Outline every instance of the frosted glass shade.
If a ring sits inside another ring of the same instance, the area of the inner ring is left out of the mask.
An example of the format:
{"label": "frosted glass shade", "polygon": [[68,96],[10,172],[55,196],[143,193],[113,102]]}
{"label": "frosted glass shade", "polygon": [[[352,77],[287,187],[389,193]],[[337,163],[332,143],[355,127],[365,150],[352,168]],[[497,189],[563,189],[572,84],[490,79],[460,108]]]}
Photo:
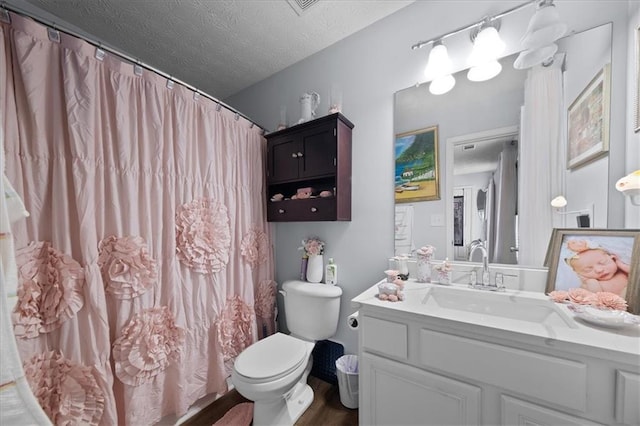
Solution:
{"label": "frosted glass shade", "polygon": [[561,195],[556,197],[551,201],[551,206],[555,208],[561,208],[566,206],[567,205],[567,201],[565,197]]}
{"label": "frosted glass shade", "polygon": [[432,81],[429,87],[429,92],[435,95],[440,95],[446,93],[452,89],[455,85],[455,78],[451,75],[446,75],[437,78]]}
{"label": "frosted glass shade", "polygon": [[557,44],[553,43],[551,44],[537,49],[527,50],[521,52],[514,62],[514,69],[526,69],[542,63],[547,60],[554,56],[558,49]]}
{"label": "frosted glass shade", "polygon": [[502,69],[502,65],[496,60],[492,60],[476,66],[470,68],[467,74],[467,78],[471,81],[479,82],[488,80],[496,76],[500,73]]}
{"label": "frosted glass shade", "polygon": [[476,36],[471,54],[468,61],[470,66],[476,66],[491,60],[497,59],[504,50],[505,49],[505,45],[495,27],[486,27],[479,32]]}
{"label": "frosted glass shade", "polygon": [[430,52],[427,65],[425,69],[425,75],[426,81],[431,81],[439,77],[445,76],[451,74],[452,65],[447,49],[442,43],[436,43]]}
{"label": "frosted glass shade", "polygon": [[544,6],[536,11],[529,23],[527,31],[521,40],[522,46],[526,49],[536,49],[543,46],[551,44],[563,36],[567,31],[567,25],[560,20],[559,13],[553,4]]}

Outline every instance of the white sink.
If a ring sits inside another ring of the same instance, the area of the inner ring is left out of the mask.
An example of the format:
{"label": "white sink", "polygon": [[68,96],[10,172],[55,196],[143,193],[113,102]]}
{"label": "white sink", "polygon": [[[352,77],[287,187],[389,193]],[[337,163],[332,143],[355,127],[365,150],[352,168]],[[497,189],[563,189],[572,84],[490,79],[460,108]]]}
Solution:
{"label": "white sink", "polygon": [[544,295],[534,293],[510,291],[498,292],[470,289],[466,287],[434,287],[430,288],[421,302],[429,312],[454,314],[458,312],[464,312],[499,319],[523,321],[535,324],[576,328],[575,322]]}

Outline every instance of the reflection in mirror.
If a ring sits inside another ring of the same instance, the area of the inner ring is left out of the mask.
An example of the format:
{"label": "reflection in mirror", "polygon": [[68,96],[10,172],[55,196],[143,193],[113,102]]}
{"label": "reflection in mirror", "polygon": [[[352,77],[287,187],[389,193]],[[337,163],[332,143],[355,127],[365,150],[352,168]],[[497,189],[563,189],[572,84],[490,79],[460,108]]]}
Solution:
{"label": "reflection in mirror", "polygon": [[[518,193],[517,165],[523,166],[528,159],[519,152],[521,110],[524,103],[524,89],[528,70],[514,70],[513,63],[517,54],[500,59],[503,70],[495,79],[480,83],[468,81],[464,71],[455,74],[457,87],[443,96],[434,96],[427,91],[428,83],[401,90],[395,94],[394,111],[394,130],[396,134],[436,125],[439,129],[440,152],[445,154],[441,159],[441,200],[396,205],[396,254],[409,253],[416,248],[427,244],[435,247],[437,259],[469,260],[469,246],[476,240],[485,240],[489,248],[491,263],[524,263],[517,259],[528,243],[517,234],[518,211],[532,201],[520,194],[521,202],[500,202],[496,208],[496,200],[506,200],[495,189],[500,186],[498,166],[499,157],[495,152],[511,146],[513,152],[503,157],[513,157],[513,178],[507,181],[515,186],[512,191]],[[611,23],[566,37],[558,42],[557,65],[564,65],[564,111],[589,80],[587,75],[611,62]],[[576,170],[566,170],[561,173],[560,186],[572,207],[578,210],[590,203],[594,204],[595,218],[591,218],[592,226],[606,227],[608,167],[608,157],[604,156]],[[555,215],[553,225],[561,227],[575,227],[575,217],[560,217]],[[484,150],[494,152],[492,160],[482,160]],[[584,191],[584,184],[576,185],[581,180],[587,181],[594,191]],[[541,262],[525,262],[529,266],[542,266]],[[508,211],[512,211],[512,219],[506,220]],[[566,130],[566,121],[562,125]]]}
{"label": "reflection in mirror", "polygon": [[517,264],[517,185],[518,133],[516,126],[479,135],[462,136],[448,142],[448,152],[453,158],[453,196],[454,200],[453,227],[453,260],[481,262],[480,251],[474,251],[474,258],[470,258],[472,245],[483,243],[487,249],[489,262],[505,264]]}

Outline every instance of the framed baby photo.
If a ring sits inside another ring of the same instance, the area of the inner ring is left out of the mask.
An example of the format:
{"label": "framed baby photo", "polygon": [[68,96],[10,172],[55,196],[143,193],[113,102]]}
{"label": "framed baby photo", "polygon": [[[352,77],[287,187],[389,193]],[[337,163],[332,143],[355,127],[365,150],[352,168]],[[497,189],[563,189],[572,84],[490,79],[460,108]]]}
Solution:
{"label": "framed baby photo", "polygon": [[546,258],[549,269],[546,288],[546,293],[559,290],[566,291],[577,288],[581,288],[594,293],[604,292],[616,294],[627,302],[627,310],[636,314],[640,313],[640,230],[635,229],[621,230],[595,229],[577,228],[579,229],[554,229]]}

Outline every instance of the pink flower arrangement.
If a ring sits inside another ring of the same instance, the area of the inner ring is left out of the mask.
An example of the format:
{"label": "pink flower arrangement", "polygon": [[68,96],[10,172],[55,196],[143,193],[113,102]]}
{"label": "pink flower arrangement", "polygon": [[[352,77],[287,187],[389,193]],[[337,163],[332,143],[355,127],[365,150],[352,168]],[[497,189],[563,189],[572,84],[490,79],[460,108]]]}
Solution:
{"label": "pink flower arrangement", "polygon": [[422,257],[431,258],[434,253],[436,249],[432,246],[428,245],[429,246],[424,246],[417,250],[416,253],[419,257]]}
{"label": "pink flower arrangement", "polygon": [[324,253],[324,249],[325,243],[317,237],[311,237],[302,241],[303,246],[301,247],[305,252],[306,256],[321,255]]}
{"label": "pink flower arrangement", "polygon": [[592,305],[597,307],[601,309],[626,310],[628,306],[627,302],[624,299],[617,295],[609,292],[598,292],[595,293],[592,301]]}
{"label": "pink flower arrangement", "polygon": [[571,288],[568,292],[568,296],[569,300],[573,303],[585,305],[590,305],[593,293],[588,290],[580,288]]}
{"label": "pink flower arrangement", "polygon": [[600,309],[615,310],[621,310],[626,311],[628,305],[626,300],[615,294],[608,292],[600,292],[594,293],[582,288],[572,288],[567,291],[553,291],[548,294],[551,300],[557,303],[563,303],[568,302],[583,305],[589,305]]}

